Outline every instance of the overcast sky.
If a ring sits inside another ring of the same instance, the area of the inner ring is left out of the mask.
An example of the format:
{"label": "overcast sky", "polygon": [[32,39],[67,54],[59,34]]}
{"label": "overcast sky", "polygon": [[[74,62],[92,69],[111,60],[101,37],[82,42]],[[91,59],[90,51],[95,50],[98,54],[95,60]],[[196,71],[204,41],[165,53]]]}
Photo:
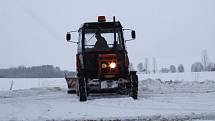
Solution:
{"label": "overcast sky", "polygon": [[[136,29],[137,39],[127,43],[130,58],[133,63],[143,62],[145,57],[156,57],[160,64],[168,60],[178,60],[177,64],[192,60],[186,60],[189,58],[196,58],[200,60],[202,50],[207,49],[208,54],[212,59],[215,55],[215,0],[135,0],[130,1],[124,0],[110,0],[106,1],[96,0],[34,0],[0,0],[0,68],[13,67],[21,65],[29,66],[47,64],[51,64],[62,67],[62,69],[75,70],[75,63],[76,45],[71,43],[67,43],[65,39],[66,32],[70,30],[77,30],[80,25],[84,22],[91,21],[97,21],[97,15],[105,15],[107,20],[111,20],[112,16],[116,16],[117,20],[120,20],[124,28]],[[173,64],[177,62],[172,61]]]}

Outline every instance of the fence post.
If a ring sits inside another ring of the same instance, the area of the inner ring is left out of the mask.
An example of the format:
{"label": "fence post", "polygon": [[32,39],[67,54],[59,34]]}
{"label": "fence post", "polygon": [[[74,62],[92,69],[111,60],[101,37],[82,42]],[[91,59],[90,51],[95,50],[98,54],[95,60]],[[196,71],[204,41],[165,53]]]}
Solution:
{"label": "fence post", "polygon": [[14,81],[12,80],[10,84],[10,90],[12,90],[13,89]]}

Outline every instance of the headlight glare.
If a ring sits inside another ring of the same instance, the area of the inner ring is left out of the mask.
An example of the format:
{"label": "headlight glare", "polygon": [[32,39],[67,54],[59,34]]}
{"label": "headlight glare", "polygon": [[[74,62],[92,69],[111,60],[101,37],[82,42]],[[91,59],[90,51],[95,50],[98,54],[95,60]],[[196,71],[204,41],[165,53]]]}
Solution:
{"label": "headlight glare", "polygon": [[109,66],[111,67],[109,68],[115,68],[116,67],[116,63],[115,62],[111,62]]}

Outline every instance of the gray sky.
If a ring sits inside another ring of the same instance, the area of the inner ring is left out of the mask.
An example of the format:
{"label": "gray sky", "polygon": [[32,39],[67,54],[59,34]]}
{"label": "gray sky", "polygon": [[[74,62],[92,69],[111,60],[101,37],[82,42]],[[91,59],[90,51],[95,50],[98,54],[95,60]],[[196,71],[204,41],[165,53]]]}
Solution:
{"label": "gray sky", "polygon": [[65,41],[65,33],[70,30],[76,30],[83,22],[90,21],[97,21],[97,15],[105,15],[108,21],[115,15],[118,21],[119,19],[124,27],[125,28],[136,29],[137,39],[134,41],[128,42],[128,49],[130,58],[132,62],[137,63],[143,61],[145,57],[156,57],[160,63],[166,63],[171,64],[166,60],[172,60],[172,64],[184,63],[190,61],[194,58],[200,60],[200,56],[203,49],[207,49],[208,55],[214,58],[215,54],[215,0],[140,0],[125,1],[110,0],[106,1],[96,0],[41,0],[0,0],[0,68],[6,68],[21,65],[30,66],[34,65],[51,64],[58,66],[64,69],[75,70],[75,63],[76,45]]}

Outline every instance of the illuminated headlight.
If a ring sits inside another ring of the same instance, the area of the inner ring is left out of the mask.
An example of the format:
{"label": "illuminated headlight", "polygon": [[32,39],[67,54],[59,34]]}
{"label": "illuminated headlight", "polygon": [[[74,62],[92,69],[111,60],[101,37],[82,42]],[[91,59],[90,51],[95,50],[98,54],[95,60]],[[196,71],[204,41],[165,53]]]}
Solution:
{"label": "illuminated headlight", "polygon": [[106,63],[102,63],[102,68],[106,68],[107,66],[107,64]]}
{"label": "illuminated headlight", "polygon": [[115,68],[116,67],[116,63],[115,62],[111,62],[109,66],[111,67],[109,68]]}

